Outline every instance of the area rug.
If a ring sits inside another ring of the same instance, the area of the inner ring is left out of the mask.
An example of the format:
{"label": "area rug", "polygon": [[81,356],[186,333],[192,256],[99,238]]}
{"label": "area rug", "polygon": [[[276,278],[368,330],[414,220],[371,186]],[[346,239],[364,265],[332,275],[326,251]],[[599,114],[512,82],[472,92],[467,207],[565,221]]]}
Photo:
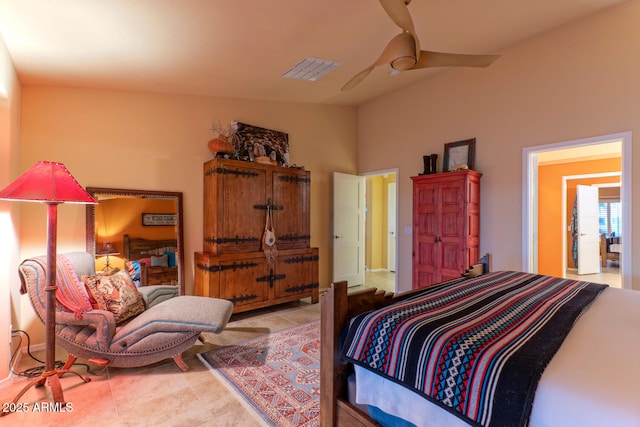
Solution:
{"label": "area rug", "polygon": [[219,376],[236,390],[262,418],[269,425],[281,427],[319,426],[320,360],[320,321],[318,320],[275,332],[268,335],[248,340],[201,354],[201,358],[209,366],[212,373]]}

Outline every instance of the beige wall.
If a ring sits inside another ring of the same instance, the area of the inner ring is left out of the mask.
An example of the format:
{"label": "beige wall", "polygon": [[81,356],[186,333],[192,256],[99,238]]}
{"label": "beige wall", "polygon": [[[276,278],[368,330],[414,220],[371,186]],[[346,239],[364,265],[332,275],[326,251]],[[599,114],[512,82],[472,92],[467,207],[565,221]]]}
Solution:
{"label": "beige wall", "polygon": [[[13,203],[0,201],[0,279],[0,382],[9,377],[9,360],[11,352],[8,347],[9,337],[9,325],[18,328],[17,322],[18,310],[14,308],[19,304],[17,297],[12,301],[11,291],[16,293],[19,286],[16,279],[16,267],[19,262],[19,243],[17,231],[20,223],[20,212],[22,203]],[[8,184],[20,173],[20,86],[13,65],[3,40],[0,37],[0,188],[4,188]]]}
{"label": "beige wall", "polygon": [[[640,135],[640,47],[639,38],[640,1],[634,0],[501,52],[503,56],[489,68],[451,70],[364,105],[358,110],[358,169],[361,173],[398,167],[398,227],[399,231],[398,276],[400,289],[411,289],[411,236],[403,231],[411,225],[412,190],[409,177],[422,171],[422,155],[436,152],[442,155],[444,143],[476,137],[476,169],[483,173],[481,184],[481,251],[494,253],[494,269],[522,269],[522,148],[632,130],[637,139]],[[633,289],[640,289],[640,251],[634,243],[632,262]],[[632,224],[640,224],[640,184],[633,187]],[[632,236],[632,242],[640,241],[640,228],[636,227]],[[640,162],[640,149],[633,150],[633,164]]]}
{"label": "beige wall", "polygon": [[[203,163],[213,157],[206,146],[212,135],[209,130],[215,118],[222,123],[236,120],[289,133],[290,161],[311,171],[311,244],[320,248],[320,285],[329,285],[331,267],[330,236],[332,172],[356,173],[356,109],[344,107],[188,96],[43,87],[23,87],[22,165],[25,169],[38,160],[62,161],[83,186],[87,186],[176,191],[183,192],[184,205],[186,292],[193,293],[193,252],[202,250],[202,173]],[[85,207],[62,204],[59,208],[58,251],[85,250]],[[22,258],[45,253],[46,220],[45,212],[40,205],[24,206],[20,236]],[[35,320],[25,298],[21,324],[35,331],[40,329],[39,321]],[[32,341],[41,342],[36,334]]]}

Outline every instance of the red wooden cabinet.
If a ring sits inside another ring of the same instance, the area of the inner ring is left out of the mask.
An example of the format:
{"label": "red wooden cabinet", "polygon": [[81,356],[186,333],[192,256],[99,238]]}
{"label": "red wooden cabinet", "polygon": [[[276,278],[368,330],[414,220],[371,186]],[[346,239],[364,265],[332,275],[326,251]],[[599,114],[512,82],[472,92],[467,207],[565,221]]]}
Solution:
{"label": "red wooden cabinet", "polygon": [[413,182],[413,289],[419,288],[443,281],[459,277],[467,269],[479,259],[479,236],[480,178],[482,174],[475,171],[464,171],[422,175],[412,178]]}

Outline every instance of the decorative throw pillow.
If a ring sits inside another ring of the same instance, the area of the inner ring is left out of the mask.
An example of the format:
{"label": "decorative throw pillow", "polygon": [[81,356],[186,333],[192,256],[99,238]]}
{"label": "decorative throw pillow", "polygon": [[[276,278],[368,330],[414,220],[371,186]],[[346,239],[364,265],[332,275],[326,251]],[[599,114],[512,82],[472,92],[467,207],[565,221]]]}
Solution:
{"label": "decorative throw pillow", "polygon": [[140,287],[141,285],[141,269],[139,261],[130,261],[126,263],[126,265],[127,271],[132,280],[136,287]]}
{"label": "decorative throw pillow", "polygon": [[83,276],[83,280],[89,292],[93,297],[97,303],[100,309],[111,311],[115,315],[116,323],[119,323],[144,311],[144,303],[142,298],[127,272],[121,271],[111,275]]}
{"label": "decorative throw pillow", "polygon": [[164,255],[160,256],[152,256],[151,259],[151,266],[154,267],[168,267],[168,257],[167,255]]}
{"label": "decorative throw pillow", "polygon": [[168,267],[170,267],[172,268],[177,266],[176,255],[176,253],[174,252],[167,251],[163,254],[167,256],[168,260]]}
{"label": "decorative throw pillow", "polygon": [[[91,304],[94,309],[101,309],[100,305],[98,303],[93,296],[90,289],[89,288],[86,284],[86,281],[84,280],[86,276],[82,277],[84,283],[85,283],[84,287],[88,296],[89,300]],[[110,276],[114,274],[119,272],[120,270],[119,268],[115,268],[113,269],[96,273],[96,277],[101,277]]]}

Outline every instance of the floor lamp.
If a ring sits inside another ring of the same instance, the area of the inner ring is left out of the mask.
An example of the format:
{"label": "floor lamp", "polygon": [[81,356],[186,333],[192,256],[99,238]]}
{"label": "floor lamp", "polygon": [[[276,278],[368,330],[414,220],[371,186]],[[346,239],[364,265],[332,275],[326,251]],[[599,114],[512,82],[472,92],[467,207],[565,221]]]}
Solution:
{"label": "floor lamp", "polygon": [[[45,319],[45,369],[40,375],[28,383],[13,400],[14,404],[33,386],[42,386],[48,382],[55,403],[64,404],[64,397],[59,378],[66,373],[73,373],[87,383],[90,379],[68,369],[57,369],[55,365],[55,337],[56,295],[57,286],[56,275],[57,204],[65,203],[96,204],[96,200],[84,190],[62,163],[39,161],[0,192],[0,200],[39,202],[46,204],[48,209],[47,244],[47,268],[45,292],[46,296]],[[1,417],[9,412],[0,412]]]}

